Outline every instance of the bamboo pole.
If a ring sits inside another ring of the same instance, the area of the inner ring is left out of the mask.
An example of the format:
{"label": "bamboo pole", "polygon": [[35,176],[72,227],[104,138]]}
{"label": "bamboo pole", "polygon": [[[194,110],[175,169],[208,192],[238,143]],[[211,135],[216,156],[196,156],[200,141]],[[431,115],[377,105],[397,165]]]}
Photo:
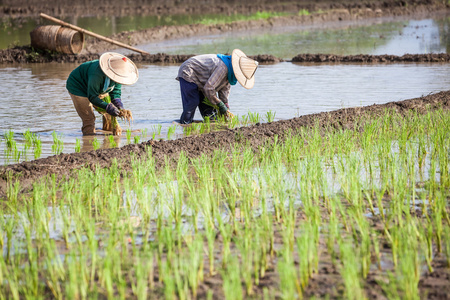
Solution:
{"label": "bamboo pole", "polygon": [[56,23],[63,26],[68,27],[72,29],[94,37],[116,45],[142,54],[151,54],[147,52],[133,47],[128,45],[111,39],[95,33],[65,22],[58,19],[50,16],[43,13],[39,13],[41,17],[47,19]]}

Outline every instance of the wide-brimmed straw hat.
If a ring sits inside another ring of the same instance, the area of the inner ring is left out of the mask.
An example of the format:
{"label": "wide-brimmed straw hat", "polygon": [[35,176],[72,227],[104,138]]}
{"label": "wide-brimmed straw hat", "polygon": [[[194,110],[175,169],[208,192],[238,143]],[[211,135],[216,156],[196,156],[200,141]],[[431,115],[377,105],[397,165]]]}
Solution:
{"label": "wide-brimmed straw hat", "polygon": [[255,78],[254,77],[255,72],[258,66],[258,62],[254,60],[247,57],[242,51],[238,49],[234,49],[232,53],[232,65],[235,76],[238,81],[243,87],[247,89],[251,89],[254,85]]}
{"label": "wide-brimmed straw hat", "polygon": [[103,72],[113,81],[120,84],[129,85],[133,84],[137,81],[139,76],[137,67],[135,65],[130,59],[123,55],[118,53],[110,52],[106,52],[100,56],[99,61],[100,66]]}

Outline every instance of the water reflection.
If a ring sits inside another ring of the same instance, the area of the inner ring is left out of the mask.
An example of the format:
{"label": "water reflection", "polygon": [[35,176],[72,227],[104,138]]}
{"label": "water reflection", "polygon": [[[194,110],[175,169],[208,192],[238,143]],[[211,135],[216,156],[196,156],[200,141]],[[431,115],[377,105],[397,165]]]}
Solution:
{"label": "water reflection", "polygon": [[[165,26],[191,24],[206,22],[210,20],[217,20],[221,22],[230,22],[244,18],[246,17],[241,14],[232,14],[228,15],[214,14],[191,14],[189,15],[168,15],[146,16],[114,16],[102,17],[98,16],[82,17],[75,16],[60,18],[62,20],[104,36],[110,36],[117,33],[127,31],[135,31],[158,26]],[[34,18],[21,18],[19,19],[7,18],[0,21],[0,36],[3,36],[0,40],[0,49],[5,49],[14,45],[26,45],[30,43],[30,38],[29,34],[36,26],[50,24],[48,21]]]}
{"label": "water reflection", "polygon": [[[233,48],[246,49],[247,54],[258,54],[269,53],[282,58],[289,59],[300,53],[328,53],[344,55],[353,54],[385,54],[402,55],[406,53],[449,53],[450,45],[450,17],[434,19],[418,20],[408,20],[396,22],[388,22],[383,19],[377,19],[358,21],[350,21],[281,28],[266,29],[262,31],[253,30],[245,32],[235,32],[219,35],[208,36],[171,40],[138,46],[151,53],[164,52],[173,54],[198,53],[224,53],[231,52]],[[102,35],[109,36],[119,32],[140,30],[157,26],[190,24],[197,23],[210,19],[223,19],[228,22],[241,18],[241,14],[226,16],[209,14],[204,15],[100,17],[73,17],[63,19],[73,24]],[[30,43],[29,33],[38,25],[44,24],[43,20],[29,19],[16,20],[12,19],[3,20],[0,24],[0,50],[15,44],[25,45]],[[121,49],[122,54],[130,50]]]}
{"label": "water reflection", "polygon": [[[246,90],[237,84],[231,89],[230,102],[232,112],[239,115],[244,115],[251,111],[263,115],[270,110],[276,112],[275,119],[286,119],[302,115],[334,110],[344,107],[361,106],[402,100],[448,89],[450,85],[450,64],[327,65],[304,65],[288,63],[280,63],[272,65],[262,65],[258,70],[255,87],[251,90]],[[23,134],[27,129],[39,135],[42,141],[42,157],[52,155],[52,132],[56,131],[63,136],[65,153],[74,152],[76,145],[76,138],[80,140],[81,151],[93,150],[93,137],[81,137],[81,121],[76,113],[65,87],[65,79],[76,64],[28,64],[12,66],[0,66],[0,92],[3,96],[0,100],[0,133],[2,137],[0,144],[0,164],[6,161],[4,133],[9,130],[14,130],[19,146],[23,143]],[[140,79],[134,86],[124,86],[122,92],[125,106],[133,111],[134,121],[129,128],[127,124],[121,123],[124,130],[121,138],[114,141],[120,146],[133,143],[135,135],[142,141],[150,139],[161,125],[161,132],[157,138],[166,138],[169,128],[182,112],[179,91],[179,83],[175,79],[179,65],[139,65]],[[99,135],[95,137],[100,147],[108,148],[112,145],[108,136]],[[97,117],[96,127],[101,129],[101,116]],[[126,136],[126,129],[134,130],[128,140]],[[182,132],[182,128],[177,128],[178,135]],[[201,118],[197,112],[195,119]],[[33,158],[31,153],[27,159]]]}
{"label": "water reflection", "polygon": [[[233,48],[246,49],[246,54],[252,55],[268,53],[284,59],[290,59],[299,53],[328,53],[340,55],[369,54],[381,54],[402,55],[408,53],[414,54],[431,53],[447,53],[450,48],[450,40],[449,36],[450,18],[434,19],[382,23],[363,26],[356,22],[344,22],[335,24],[336,28],[302,27],[279,28],[268,31],[255,31],[243,32],[183,39],[171,40],[139,46],[150,53],[163,52],[172,54],[193,53],[231,53]],[[121,50],[125,54],[129,50]]]}

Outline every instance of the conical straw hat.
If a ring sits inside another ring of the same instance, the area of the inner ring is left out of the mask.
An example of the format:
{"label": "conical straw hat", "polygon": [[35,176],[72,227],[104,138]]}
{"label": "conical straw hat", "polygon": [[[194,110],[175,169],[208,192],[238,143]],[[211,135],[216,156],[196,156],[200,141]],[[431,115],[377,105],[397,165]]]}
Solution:
{"label": "conical straw hat", "polygon": [[242,51],[238,49],[234,49],[232,53],[232,65],[235,76],[238,81],[243,87],[247,89],[251,89],[254,85],[255,78],[254,77],[255,72],[258,66],[258,62],[254,60],[247,57]]}
{"label": "conical straw hat", "polygon": [[137,68],[133,62],[125,56],[121,54],[112,52],[106,52],[100,56],[99,62],[102,70],[105,74],[107,76],[113,81],[120,84],[129,85],[133,84],[137,81],[139,76]]}

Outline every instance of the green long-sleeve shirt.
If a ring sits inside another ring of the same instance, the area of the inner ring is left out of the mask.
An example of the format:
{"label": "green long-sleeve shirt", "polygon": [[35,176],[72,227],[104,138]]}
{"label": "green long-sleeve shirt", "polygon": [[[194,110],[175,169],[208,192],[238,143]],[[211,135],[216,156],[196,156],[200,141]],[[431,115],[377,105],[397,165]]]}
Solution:
{"label": "green long-sleeve shirt", "polygon": [[[94,106],[106,109],[107,103],[100,99],[98,95],[104,94],[105,80],[107,77],[101,69],[98,60],[92,60],[94,61],[89,61],[82,64],[72,71],[66,83],[66,87],[69,92],[74,95],[83,97],[87,97]],[[115,82],[111,80],[108,87],[113,87],[112,91],[109,92],[111,99],[117,98],[121,98],[121,84]]]}

